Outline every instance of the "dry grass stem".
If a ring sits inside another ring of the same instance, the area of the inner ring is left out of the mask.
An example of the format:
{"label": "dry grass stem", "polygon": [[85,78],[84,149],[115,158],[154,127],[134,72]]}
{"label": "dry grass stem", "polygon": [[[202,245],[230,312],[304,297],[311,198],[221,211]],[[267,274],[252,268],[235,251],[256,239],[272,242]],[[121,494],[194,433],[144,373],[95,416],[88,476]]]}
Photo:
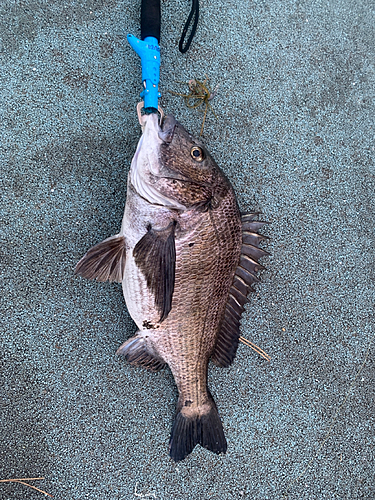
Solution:
{"label": "dry grass stem", "polygon": [[241,336],[239,339],[242,343],[251,348],[261,356],[269,362],[271,357],[260,348],[254,344],[252,342]]}
{"label": "dry grass stem", "polygon": [[26,481],[44,480],[46,478],[42,477],[37,477],[39,478],[24,478],[6,479],[0,480],[0,483],[13,482],[19,483],[29,487],[37,491],[50,497],[53,497],[50,494],[34,486],[27,483]]}

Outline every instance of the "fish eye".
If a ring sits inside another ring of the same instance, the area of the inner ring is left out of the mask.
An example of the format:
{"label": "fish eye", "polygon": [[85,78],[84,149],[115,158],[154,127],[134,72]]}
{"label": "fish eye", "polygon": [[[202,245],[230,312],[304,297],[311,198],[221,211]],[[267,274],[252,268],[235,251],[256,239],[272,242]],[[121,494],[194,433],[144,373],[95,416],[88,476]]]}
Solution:
{"label": "fish eye", "polygon": [[195,161],[202,162],[204,158],[204,153],[203,149],[197,146],[193,146],[195,147],[192,147],[190,152],[191,156]]}

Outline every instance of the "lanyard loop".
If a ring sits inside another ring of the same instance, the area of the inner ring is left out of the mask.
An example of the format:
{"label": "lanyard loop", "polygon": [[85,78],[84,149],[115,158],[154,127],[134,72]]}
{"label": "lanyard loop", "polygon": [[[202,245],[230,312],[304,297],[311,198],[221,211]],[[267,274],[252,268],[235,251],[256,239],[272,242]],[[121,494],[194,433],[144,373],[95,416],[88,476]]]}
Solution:
{"label": "lanyard loop", "polygon": [[[199,0],[192,0],[192,7],[190,13],[183,29],[181,37],[179,43],[179,49],[181,53],[185,53],[189,48],[196,31],[198,23],[199,17]],[[194,16],[194,20],[189,37],[184,47],[183,48],[183,44],[193,16]]]}

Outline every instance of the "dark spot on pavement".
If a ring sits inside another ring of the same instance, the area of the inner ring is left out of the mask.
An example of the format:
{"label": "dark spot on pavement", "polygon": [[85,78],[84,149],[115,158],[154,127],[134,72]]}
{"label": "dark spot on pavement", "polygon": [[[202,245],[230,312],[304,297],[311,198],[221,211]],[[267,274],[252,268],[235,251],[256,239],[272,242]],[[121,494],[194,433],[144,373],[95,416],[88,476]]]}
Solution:
{"label": "dark spot on pavement", "polygon": [[320,136],[315,136],[314,139],[314,143],[315,145],[319,145],[323,144],[324,141],[323,140]]}
{"label": "dark spot on pavement", "polygon": [[91,77],[90,75],[86,74],[83,73],[81,69],[77,69],[73,71],[72,71],[65,75],[64,79],[63,77],[63,82],[67,85],[68,85],[72,88],[82,88],[87,89],[88,84]]}
{"label": "dark spot on pavement", "polygon": [[101,57],[106,58],[110,57],[113,53],[114,50],[112,45],[108,42],[104,42],[100,44],[100,48],[99,51]]}

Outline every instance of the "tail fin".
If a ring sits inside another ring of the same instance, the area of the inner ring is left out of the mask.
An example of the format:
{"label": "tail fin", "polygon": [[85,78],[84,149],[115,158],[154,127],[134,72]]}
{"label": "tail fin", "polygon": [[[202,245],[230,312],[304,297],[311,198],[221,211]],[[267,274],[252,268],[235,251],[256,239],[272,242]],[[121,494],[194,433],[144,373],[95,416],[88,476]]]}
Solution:
{"label": "tail fin", "polygon": [[169,447],[171,458],[176,462],[181,461],[193,451],[194,447],[198,444],[217,454],[226,452],[227,448],[227,444],[222,425],[214,400],[211,398],[201,407],[192,408],[183,406],[176,416],[172,429]]}

